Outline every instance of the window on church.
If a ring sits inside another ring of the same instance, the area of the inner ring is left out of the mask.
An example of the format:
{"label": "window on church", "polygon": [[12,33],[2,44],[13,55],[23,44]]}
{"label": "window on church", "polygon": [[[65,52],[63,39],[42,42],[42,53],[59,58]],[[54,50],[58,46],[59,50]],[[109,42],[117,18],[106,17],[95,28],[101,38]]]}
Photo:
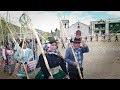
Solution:
{"label": "window on church", "polygon": [[77,27],[80,28],[80,26]]}

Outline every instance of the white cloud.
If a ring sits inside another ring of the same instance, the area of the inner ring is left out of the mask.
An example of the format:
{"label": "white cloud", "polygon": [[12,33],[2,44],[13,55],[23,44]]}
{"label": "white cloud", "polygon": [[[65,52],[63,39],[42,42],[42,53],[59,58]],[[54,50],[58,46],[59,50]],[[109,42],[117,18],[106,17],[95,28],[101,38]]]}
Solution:
{"label": "white cloud", "polygon": [[[28,14],[32,21],[33,26],[38,29],[49,32],[52,30],[54,31],[56,28],[59,28],[59,23],[57,15],[53,12],[49,11],[28,11]],[[10,21],[15,24],[20,26],[19,19],[20,17],[23,13],[24,12],[26,11],[9,11],[10,17]],[[6,19],[6,15],[7,11],[2,11],[1,10],[0,15],[5,17]]]}
{"label": "white cloud", "polygon": [[120,11],[108,11],[107,14],[116,16],[120,16]]}
{"label": "white cloud", "polygon": [[[56,28],[60,29],[60,26],[58,17],[58,13],[62,14],[62,19],[64,15],[63,16],[62,11],[28,11],[28,14],[32,21],[33,26],[38,29],[49,32],[52,30],[53,32]],[[90,25],[90,21],[96,20],[91,16],[89,15],[84,16],[86,15],[82,16],[82,14],[83,12],[87,12],[86,11],[70,11],[72,12],[64,17],[70,21],[70,24],[68,25],[71,25],[79,21],[85,24]],[[20,25],[19,23],[19,19],[22,14],[24,11],[10,11],[10,20],[16,24]],[[0,14],[3,14],[7,12],[5,10],[4,12],[0,12]]]}
{"label": "white cloud", "polygon": [[8,12],[5,11],[0,11],[0,15],[3,16],[5,16],[3,15]]}
{"label": "white cloud", "polygon": [[90,25],[90,21],[95,21],[96,19],[91,16],[86,16],[82,18],[81,17],[80,22],[81,22],[85,24]]}
{"label": "white cloud", "polygon": [[[58,14],[56,13],[60,13],[61,14],[61,18],[64,19],[64,16],[61,11],[56,11],[58,12],[54,11],[53,12],[51,11],[47,11],[45,12],[41,13],[43,12],[36,12],[38,13],[34,12],[29,12],[29,14],[35,27],[39,28],[38,29],[50,32],[52,29],[54,32],[55,28],[61,29],[60,28],[59,19],[58,18]],[[82,11],[72,11],[69,15],[65,15],[65,19],[68,19],[70,22],[69,26],[70,25],[71,25],[79,21],[82,21],[84,23],[85,21],[85,24],[90,24],[90,22],[89,21],[94,19],[89,17],[85,18],[85,16],[81,17],[80,15],[84,12]]]}
{"label": "white cloud", "polygon": [[[73,12],[69,16],[66,17],[66,19],[68,19],[70,21],[70,24],[69,25],[75,24],[74,23],[78,22],[78,21],[85,24],[90,25],[90,21],[93,21],[97,19],[94,18],[88,14],[85,15],[82,15],[82,13],[86,12],[86,11],[80,11],[78,12],[77,10],[76,12]],[[75,13],[77,13],[75,14]],[[76,14],[78,14],[76,15]]]}
{"label": "white cloud", "polygon": [[[11,21],[9,22],[11,22],[16,25],[20,26],[19,19],[21,15],[22,15],[24,11],[10,11],[8,12],[9,16],[7,19]],[[1,16],[3,16],[6,20],[7,11],[0,11]]]}
{"label": "white cloud", "polygon": [[31,18],[33,25],[37,28],[44,31],[50,32],[52,30],[53,31],[57,28],[59,28],[59,21],[57,15],[55,13],[48,11],[45,12],[40,14],[35,12],[29,12],[32,13],[28,15],[31,17]]}
{"label": "white cloud", "polygon": [[77,22],[78,20],[77,16],[75,15],[70,15],[65,18],[69,20],[69,25],[71,25]]}

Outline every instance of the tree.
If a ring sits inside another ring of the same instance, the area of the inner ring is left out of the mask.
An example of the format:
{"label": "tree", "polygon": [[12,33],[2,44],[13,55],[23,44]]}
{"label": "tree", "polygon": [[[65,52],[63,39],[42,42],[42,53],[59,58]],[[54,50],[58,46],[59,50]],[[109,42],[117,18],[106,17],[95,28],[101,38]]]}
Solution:
{"label": "tree", "polygon": [[49,34],[45,33],[45,40],[48,41],[49,39],[48,40],[48,35]]}

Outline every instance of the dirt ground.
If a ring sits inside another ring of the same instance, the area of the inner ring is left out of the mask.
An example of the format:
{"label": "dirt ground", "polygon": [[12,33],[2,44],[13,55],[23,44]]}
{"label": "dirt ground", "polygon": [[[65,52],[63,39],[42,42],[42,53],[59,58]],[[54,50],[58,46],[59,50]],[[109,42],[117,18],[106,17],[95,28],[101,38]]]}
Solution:
{"label": "dirt ground", "polygon": [[[120,79],[120,69],[119,71],[120,67],[120,42],[113,42],[115,41],[109,42],[103,42],[99,41],[99,42],[94,41],[92,42],[86,42],[89,47],[89,52],[84,54],[83,69],[84,67],[84,78],[87,79]],[[18,79],[20,78],[15,75],[9,75],[8,73],[4,73],[2,70],[1,65],[0,67],[0,79]],[[59,49],[63,55],[64,57],[65,51],[67,49],[62,49],[60,43],[59,48]],[[33,79],[31,78],[33,78],[35,74],[29,78]],[[66,46],[67,48],[67,45]]]}
{"label": "dirt ground", "polygon": [[[89,47],[89,51],[88,53],[84,53],[83,67],[84,69],[84,78],[87,79],[120,79],[120,69],[119,71],[120,65],[120,42],[99,42],[93,41],[95,42],[87,42],[87,44]],[[64,49],[60,49],[64,51],[66,50]],[[62,53],[63,55],[65,54],[63,53]]]}
{"label": "dirt ground", "polygon": [[90,43],[88,44],[90,48],[90,52],[85,54],[84,55],[84,61],[83,65],[84,69],[84,77],[87,79],[120,79],[120,69],[119,71],[120,65],[120,43],[109,43],[103,42],[105,43]]}

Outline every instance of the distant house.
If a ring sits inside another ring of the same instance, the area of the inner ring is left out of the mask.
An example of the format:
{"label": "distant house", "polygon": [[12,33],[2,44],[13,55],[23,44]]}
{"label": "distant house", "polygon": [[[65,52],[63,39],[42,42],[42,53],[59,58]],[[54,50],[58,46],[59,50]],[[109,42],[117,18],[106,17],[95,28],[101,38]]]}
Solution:
{"label": "distant house", "polygon": [[104,35],[109,35],[111,33],[116,33],[114,34],[119,33],[120,33],[120,18],[118,18],[114,19],[102,20],[102,19],[98,21],[91,21],[90,24],[91,28],[90,26],[92,32],[92,36],[95,36],[97,34],[100,36],[106,34]]}

